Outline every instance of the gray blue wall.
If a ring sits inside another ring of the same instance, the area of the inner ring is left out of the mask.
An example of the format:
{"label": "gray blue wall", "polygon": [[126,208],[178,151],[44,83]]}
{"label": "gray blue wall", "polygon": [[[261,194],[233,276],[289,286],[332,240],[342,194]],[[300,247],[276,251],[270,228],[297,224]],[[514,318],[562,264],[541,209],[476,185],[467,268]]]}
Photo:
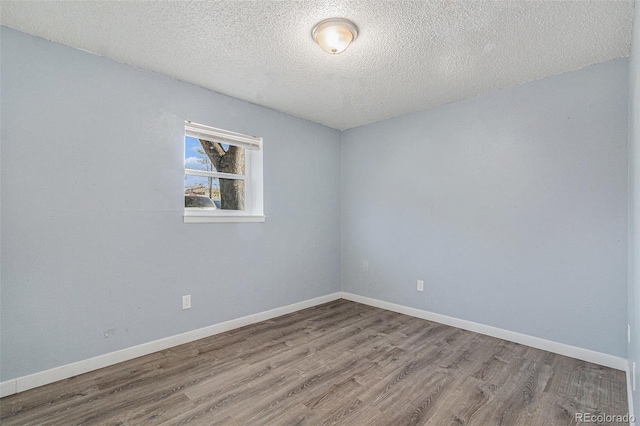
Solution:
{"label": "gray blue wall", "polygon": [[[11,30],[1,28],[2,143],[0,148],[1,234],[0,377],[2,381],[254,313],[342,290],[623,357],[627,355],[627,59],[621,59],[489,94],[342,132]],[[186,119],[265,137],[265,224],[182,224],[182,123]],[[182,312],[179,297],[191,293],[193,309]],[[416,279],[425,279],[425,293],[415,292]],[[630,70],[637,69],[637,41]],[[369,271],[363,271],[362,261],[369,260]]]}
{"label": "gray blue wall", "polygon": [[[2,143],[1,147],[2,239],[0,369],[3,381],[175,334],[339,291],[340,287],[339,203],[340,153],[338,131],[74,49],[3,28],[1,34]],[[183,224],[183,123],[185,119],[264,137],[264,200],[266,223],[230,224]],[[181,310],[181,295],[192,295],[192,310]]]}
{"label": "gray blue wall", "polygon": [[[342,135],[341,227],[342,231],[342,291],[447,315],[626,358],[627,288],[627,61],[623,58],[496,92],[345,131]],[[416,279],[425,280],[425,293],[416,292]],[[369,260],[369,271],[363,271],[362,261]]]}
{"label": "gray blue wall", "polygon": [[[628,322],[632,327],[631,342],[628,348],[628,356],[630,367],[632,362],[636,362],[636,383],[640,385],[640,333],[640,204],[640,174],[637,169],[640,165],[640,2],[635,1],[634,26],[629,64],[629,200],[629,277],[628,300]],[[636,389],[632,396],[636,417],[640,416],[640,389]]]}

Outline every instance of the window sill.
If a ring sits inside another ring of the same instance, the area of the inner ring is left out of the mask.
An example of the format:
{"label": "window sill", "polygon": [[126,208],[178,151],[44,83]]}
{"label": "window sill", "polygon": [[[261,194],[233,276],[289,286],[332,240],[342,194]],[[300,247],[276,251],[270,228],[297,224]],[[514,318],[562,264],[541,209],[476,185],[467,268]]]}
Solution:
{"label": "window sill", "polygon": [[265,222],[265,215],[224,215],[198,216],[184,215],[184,223],[222,223],[226,222],[228,223],[237,222],[235,223],[243,222],[247,222],[260,223]]}

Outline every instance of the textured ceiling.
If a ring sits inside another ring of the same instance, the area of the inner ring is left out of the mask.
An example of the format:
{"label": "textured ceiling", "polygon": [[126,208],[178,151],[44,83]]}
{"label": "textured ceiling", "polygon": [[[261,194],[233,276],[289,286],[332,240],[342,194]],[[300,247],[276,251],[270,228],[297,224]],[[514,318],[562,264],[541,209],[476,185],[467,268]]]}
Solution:
{"label": "textured ceiling", "polygon": [[[195,84],[216,91],[342,130],[576,69],[629,54],[633,0],[597,1],[406,1],[372,0],[279,1],[258,0],[254,1],[146,1],[0,2],[0,24]],[[334,15],[351,19],[359,28],[359,36],[349,49],[340,55],[328,55],[311,38],[311,29],[316,22]]]}

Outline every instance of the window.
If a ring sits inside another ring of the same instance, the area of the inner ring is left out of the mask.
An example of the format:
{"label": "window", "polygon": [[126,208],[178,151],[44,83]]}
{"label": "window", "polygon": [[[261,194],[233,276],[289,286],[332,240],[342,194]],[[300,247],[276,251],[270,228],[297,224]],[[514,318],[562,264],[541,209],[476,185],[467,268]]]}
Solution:
{"label": "window", "polygon": [[220,222],[264,222],[262,195],[262,138],[242,134],[215,128],[187,121],[185,127],[184,223]]}

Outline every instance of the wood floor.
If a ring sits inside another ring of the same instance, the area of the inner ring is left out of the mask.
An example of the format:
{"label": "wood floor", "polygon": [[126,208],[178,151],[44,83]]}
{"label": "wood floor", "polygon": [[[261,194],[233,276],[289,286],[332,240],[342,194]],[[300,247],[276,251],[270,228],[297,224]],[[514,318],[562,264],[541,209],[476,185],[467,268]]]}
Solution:
{"label": "wood floor", "polygon": [[622,372],[482,335],[343,300],[339,300],[160,352],[15,395],[0,399],[0,418],[3,425],[148,424],[243,425],[423,425],[576,425],[574,413],[582,412],[625,415],[627,411],[625,376]]}

